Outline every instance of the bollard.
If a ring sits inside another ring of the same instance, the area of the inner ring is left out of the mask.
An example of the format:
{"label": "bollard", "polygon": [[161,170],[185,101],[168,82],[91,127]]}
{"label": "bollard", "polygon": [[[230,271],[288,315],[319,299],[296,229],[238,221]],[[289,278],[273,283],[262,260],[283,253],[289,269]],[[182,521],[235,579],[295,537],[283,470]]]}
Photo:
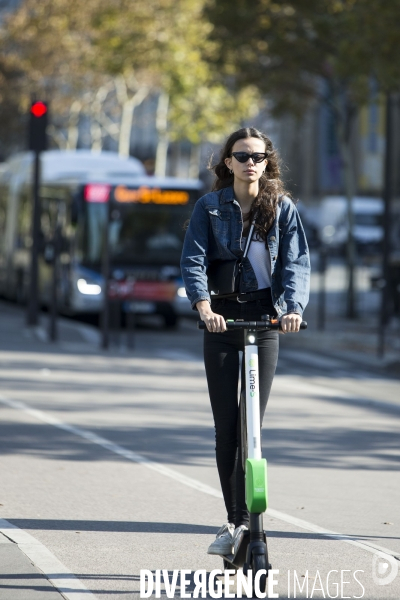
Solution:
{"label": "bollard", "polygon": [[57,325],[58,307],[58,289],[59,267],[59,260],[61,240],[61,228],[59,224],[57,224],[54,233],[52,245],[52,257],[53,271],[52,275],[51,298],[49,309],[49,340],[53,342],[58,341],[58,329]]}
{"label": "bollard", "polygon": [[136,324],[135,313],[134,311],[129,309],[129,303],[127,303],[127,307],[125,311],[125,315],[126,323],[125,321],[126,331],[126,341],[128,349],[134,349],[135,345],[134,333]]}
{"label": "bollard", "polygon": [[326,319],[326,279],[327,257],[327,249],[325,245],[321,243],[319,251],[319,291],[318,298],[317,321],[317,328],[322,331],[325,329]]}
{"label": "bollard", "polygon": [[110,277],[110,254],[109,233],[110,211],[110,203],[108,200],[107,205],[107,214],[106,221],[104,225],[103,236],[102,270],[103,280],[103,306],[101,318],[102,337],[101,346],[104,349],[108,349],[109,345],[109,321],[110,301],[109,297]]}

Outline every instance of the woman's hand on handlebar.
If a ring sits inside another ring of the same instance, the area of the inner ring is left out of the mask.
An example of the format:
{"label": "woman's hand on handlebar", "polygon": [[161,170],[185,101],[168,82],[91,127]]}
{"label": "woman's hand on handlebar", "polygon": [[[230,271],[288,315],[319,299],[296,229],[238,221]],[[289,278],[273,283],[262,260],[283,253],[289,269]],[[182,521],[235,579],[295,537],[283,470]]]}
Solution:
{"label": "woman's hand on handlebar", "polygon": [[225,320],[223,316],[215,313],[211,310],[211,306],[207,300],[203,300],[196,303],[196,308],[198,309],[201,320],[204,322],[209,332],[217,333],[226,331],[226,325]]}
{"label": "woman's hand on handlebar", "polygon": [[302,317],[296,313],[292,313],[286,314],[281,318],[281,330],[284,334],[288,333],[299,332],[300,328],[300,325],[302,321]]}

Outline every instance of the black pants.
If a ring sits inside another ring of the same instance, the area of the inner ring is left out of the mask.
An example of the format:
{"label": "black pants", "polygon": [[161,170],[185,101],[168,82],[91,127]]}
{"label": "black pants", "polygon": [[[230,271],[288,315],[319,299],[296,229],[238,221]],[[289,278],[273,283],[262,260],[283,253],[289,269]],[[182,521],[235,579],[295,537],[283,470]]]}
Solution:
{"label": "black pants", "polygon": [[[216,446],[216,460],[229,523],[234,523],[236,527],[250,522],[245,500],[244,474],[241,457],[240,415],[238,398],[239,354],[244,348],[244,334],[242,330],[227,331],[223,333],[211,333],[206,330],[204,336],[204,359],[211,405],[215,424]],[[279,346],[278,331],[258,332],[260,385],[260,419],[262,423],[277,363]],[[266,298],[241,304],[234,300],[213,300],[212,310],[228,319],[259,320],[263,314],[275,315],[269,288],[266,292]],[[241,383],[243,390],[245,386],[244,376],[242,371]]]}

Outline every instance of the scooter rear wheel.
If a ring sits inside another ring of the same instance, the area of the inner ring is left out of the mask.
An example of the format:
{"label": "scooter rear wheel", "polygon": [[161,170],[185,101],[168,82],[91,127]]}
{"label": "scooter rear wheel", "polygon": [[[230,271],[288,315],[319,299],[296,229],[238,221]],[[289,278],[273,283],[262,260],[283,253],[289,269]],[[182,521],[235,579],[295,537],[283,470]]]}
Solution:
{"label": "scooter rear wheel", "polygon": [[223,569],[226,570],[235,570],[233,571],[237,572],[236,566],[235,568],[230,562],[225,559],[223,559]]}

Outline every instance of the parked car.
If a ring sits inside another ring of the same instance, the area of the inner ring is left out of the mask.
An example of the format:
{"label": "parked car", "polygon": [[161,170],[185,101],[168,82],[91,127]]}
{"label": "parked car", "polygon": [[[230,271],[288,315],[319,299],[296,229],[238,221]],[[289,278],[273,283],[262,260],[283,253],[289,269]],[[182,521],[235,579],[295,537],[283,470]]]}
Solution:
{"label": "parked car", "polygon": [[313,207],[308,207],[301,203],[298,203],[297,207],[307,239],[308,245],[311,250],[317,249],[320,247],[321,241],[319,235],[319,231],[318,227],[316,223],[315,214]]}
{"label": "parked car", "polygon": [[[383,220],[384,204],[381,198],[361,197],[357,196],[352,199],[353,223],[353,236],[358,249],[362,254],[375,254],[381,251],[383,236]],[[321,241],[335,250],[344,251],[348,235],[347,200],[344,196],[327,196],[322,199],[318,211],[318,228]]]}

